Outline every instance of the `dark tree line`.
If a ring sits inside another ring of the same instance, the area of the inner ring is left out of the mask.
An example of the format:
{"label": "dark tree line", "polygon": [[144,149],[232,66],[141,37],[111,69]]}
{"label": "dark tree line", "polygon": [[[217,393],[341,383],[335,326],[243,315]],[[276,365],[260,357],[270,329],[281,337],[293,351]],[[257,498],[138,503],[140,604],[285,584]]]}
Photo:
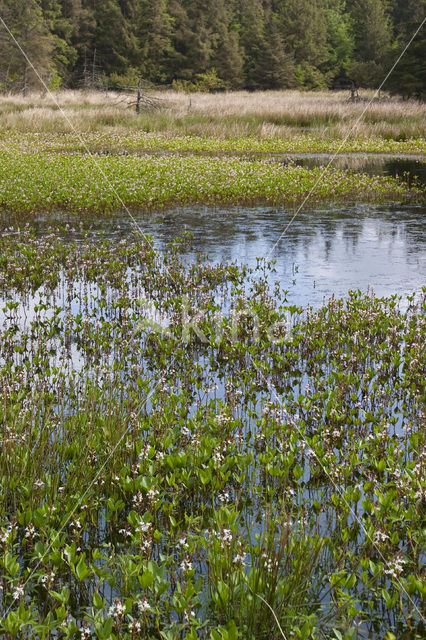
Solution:
{"label": "dark tree line", "polygon": [[[357,87],[377,87],[426,15],[426,0],[213,0],[20,0],[0,0],[0,15],[50,88],[106,85],[113,87],[135,85],[141,77],[156,84],[170,84],[187,89],[219,90],[224,89],[345,88],[352,80]],[[405,97],[425,98],[426,29],[423,27],[389,79],[386,88]],[[41,84],[4,27],[0,23],[0,90],[28,90]]]}

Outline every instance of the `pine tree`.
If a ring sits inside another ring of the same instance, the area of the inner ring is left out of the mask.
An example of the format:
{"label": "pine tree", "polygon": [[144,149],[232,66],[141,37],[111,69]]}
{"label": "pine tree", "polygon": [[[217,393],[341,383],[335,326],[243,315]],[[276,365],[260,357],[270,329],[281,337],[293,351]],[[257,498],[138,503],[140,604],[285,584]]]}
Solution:
{"label": "pine tree", "polygon": [[244,84],[246,88],[252,90],[262,87],[261,62],[266,47],[265,36],[265,19],[263,6],[261,0],[240,0],[238,7],[238,16],[240,27],[240,39],[244,54]]}
{"label": "pine tree", "polygon": [[[403,55],[385,86],[394,94],[399,94],[406,98],[426,99],[426,26],[424,25]],[[394,30],[396,37],[392,49],[392,53],[389,63],[389,67],[399,57],[426,17],[426,0],[396,0],[393,8]]]}
{"label": "pine tree", "polygon": [[349,15],[345,10],[345,0],[325,0],[325,13],[327,28],[327,48],[328,52],[326,61],[321,66],[328,79],[330,86],[337,79],[344,80],[347,76],[347,72],[354,48],[354,42]]}
{"label": "pine tree", "polygon": [[122,14],[117,0],[100,0],[96,5],[94,16],[96,20],[96,30],[93,44],[97,59],[103,74],[108,75],[112,73],[121,74],[125,74],[129,65],[130,52],[132,41],[127,26],[126,22]]}
{"label": "pine tree", "polygon": [[259,88],[268,89],[284,89],[296,87],[294,56],[286,50],[284,40],[273,17],[271,15],[265,29],[267,34],[265,38],[263,50],[258,67],[259,71]]}
{"label": "pine tree", "polygon": [[282,0],[279,4],[280,30],[286,42],[294,53],[296,64],[303,62],[317,67],[326,61],[328,56],[327,45],[327,26],[325,10],[323,0]]}
{"label": "pine tree", "polygon": [[370,87],[377,87],[384,78],[386,65],[390,50],[392,34],[390,18],[386,10],[386,6],[383,0],[354,0],[351,11],[353,22],[354,49],[355,61],[349,65],[349,71],[356,83],[361,86]]}
{"label": "pine tree", "polygon": [[138,42],[140,53],[138,68],[145,79],[158,83],[170,82],[171,61],[173,57],[172,34],[172,19],[168,11],[166,0],[137,0],[137,7],[136,21],[137,27],[135,32]]}
{"label": "pine tree", "polygon": [[[0,87],[4,90],[20,90],[25,94],[30,90],[43,88],[43,84],[38,77],[39,75],[48,86],[55,70],[52,60],[52,38],[49,33],[40,7],[35,0],[0,0],[0,15],[26,54],[31,63],[26,59],[5,28],[1,24],[0,41]],[[35,74],[31,65],[37,70]]]}
{"label": "pine tree", "polygon": [[68,82],[70,86],[80,86],[86,75],[87,78],[88,61],[90,60],[93,64],[93,59],[95,47],[94,42],[96,26],[93,3],[86,0],[61,0],[62,10],[62,14],[65,20],[71,25],[72,29],[70,37],[70,43],[77,53],[77,58],[72,68]]}
{"label": "pine tree", "polygon": [[217,73],[218,77],[224,81],[227,88],[231,87],[236,88],[242,85],[243,79],[243,52],[240,43],[239,35],[235,27],[235,16],[231,4],[225,0],[217,0],[209,13],[208,24],[211,30],[213,47],[213,50],[210,63]]}
{"label": "pine tree", "polygon": [[77,50],[71,43],[73,28],[71,21],[64,16],[62,4],[60,0],[41,0],[40,4],[45,22],[51,36],[53,60],[56,74],[56,84],[59,86],[64,79],[68,81],[70,72],[77,59]]}

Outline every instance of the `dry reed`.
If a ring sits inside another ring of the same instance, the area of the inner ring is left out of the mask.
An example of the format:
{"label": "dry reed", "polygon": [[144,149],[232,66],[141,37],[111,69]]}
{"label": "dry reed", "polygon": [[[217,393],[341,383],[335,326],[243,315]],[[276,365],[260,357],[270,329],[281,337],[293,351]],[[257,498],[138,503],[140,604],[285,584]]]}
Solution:
{"label": "dry reed", "polygon": [[379,138],[399,140],[425,137],[426,105],[415,101],[404,101],[387,97],[372,102],[365,111],[368,99],[374,96],[366,92],[363,101],[349,102],[347,92],[319,92],[275,91],[251,93],[242,91],[229,93],[209,94],[205,93],[189,94],[173,91],[152,94],[161,108],[154,111],[144,111],[138,116],[134,109],[135,95],[112,92],[60,91],[53,96],[48,94],[33,94],[27,97],[7,95],[0,96],[0,129],[7,130],[43,132],[100,131],[113,127],[120,129],[159,132],[168,135],[182,135],[223,138],[256,136],[262,139],[280,138],[289,139],[308,130],[314,135],[330,139],[341,139],[348,136],[362,138]]}

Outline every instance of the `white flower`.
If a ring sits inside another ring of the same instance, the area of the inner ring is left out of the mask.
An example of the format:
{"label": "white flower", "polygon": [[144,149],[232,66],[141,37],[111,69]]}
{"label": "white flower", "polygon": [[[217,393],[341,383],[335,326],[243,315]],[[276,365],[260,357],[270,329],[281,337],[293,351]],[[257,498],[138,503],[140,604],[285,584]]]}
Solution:
{"label": "white flower", "polygon": [[269,572],[272,572],[274,568],[278,566],[278,561],[268,557],[266,553],[263,553],[261,557],[262,557],[265,569]]}
{"label": "white flower", "polygon": [[190,619],[195,617],[195,612],[192,610],[186,610],[184,614],[185,619],[188,623],[190,620]]}
{"label": "white flower", "polygon": [[186,537],[183,534],[179,539],[177,544],[185,549],[189,548],[188,547],[188,545]]}
{"label": "white flower", "polygon": [[7,528],[2,530],[0,537],[0,541],[3,542],[7,542],[12,532],[12,527],[10,524]]}
{"label": "white flower", "polygon": [[151,523],[147,522],[140,521],[138,525],[139,532],[141,533],[145,533],[149,531],[151,529],[152,525]]}
{"label": "white flower", "polygon": [[16,586],[14,590],[12,595],[14,600],[19,600],[24,595],[24,591],[23,587],[19,586]]}
{"label": "white flower", "polygon": [[142,504],[143,500],[143,496],[141,492],[139,490],[136,495],[133,496],[132,500],[134,505],[139,506]]}
{"label": "white flower", "polygon": [[220,464],[222,462],[223,458],[223,457],[220,452],[221,451],[215,450],[213,453],[213,459],[216,464]]}
{"label": "white flower", "polygon": [[230,496],[229,492],[225,489],[217,495],[220,502],[225,503],[223,502],[228,502],[230,498]]}
{"label": "white flower", "polygon": [[54,579],[55,575],[55,574],[52,570],[52,572],[44,574],[41,578],[41,580],[40,580],[42,584],[45,584],[49,582]]}
{"label": "white flower", "polygon": [[130,632],[136,631],[134,632],[139,633],[141,630],[141,626],[140,622],[136,619],[132,619],[134,620],[130,622],[128,628]]}
{"label": "white flower", "polygon": [[397,556],[393,559],[393,563],[389,563],[388,567],[384,569],[384,573],[396,579],[402,572],[403,566],[406,562],[401,556]]}
{"label": "white flower", "polygon": [[186,556],[180,565],[180,567],[184,572],[191,571],[193,567],[189,557],[187,556]]}
{"label": "white flower", "polygon": [[386,542],[387,539],[388,541],[389,536],[384,532],[378,530],[378,531],[375,532],[373,538],[373,542],[374,544],[378,544],[381,542]]}
{"label": "white flower", "polygon": [[232,542],[232,537],[233,539],[232,532],[230,529],[223,529],[222,532],[222,538],[223,542],[228,543]]}
{"label": "white flower", "polygon": [[157,488],[156,487],[152,487],[147,493],[147,496],[149,500],[154,500],[159,494],[159,492]]}
{"label": "white flower", "polygon": [[125,604],[121,603],[117,598],[109,608],[108,613],[111,617],[116,617],[114,618],[120,617],[125,614],[126,609]]}
{"label": "white flower", "polygon": [[149,552],[151,549],[152,541],[151,539],[147,539],[147,540],[142,541],[141,545],[142,549],[146,552]]}
{"label": "white flower", "polygon": [[146,597],[141,600],[138,601],[137,605],[139,613],[142,614],[151,609],[151,607]]}

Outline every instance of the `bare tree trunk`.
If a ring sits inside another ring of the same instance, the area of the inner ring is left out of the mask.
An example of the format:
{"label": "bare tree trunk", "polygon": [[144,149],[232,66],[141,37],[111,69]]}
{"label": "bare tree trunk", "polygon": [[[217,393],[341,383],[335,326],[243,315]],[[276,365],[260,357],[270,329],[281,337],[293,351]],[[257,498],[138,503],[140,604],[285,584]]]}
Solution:
{"label": "bare tree trunk", "polygon": [[136,113],[139,114],[140,112],[140,104],[142,97],[141,80],[139,80],[137,91],[136,109]]}
{"label": "bare tree trunk", "polygon": [[96,87],[95,86],[96,70],[96,47],[94,50],[92,66],[92,88]]}
{"label": "bare tree trunk", "polygon": [[24,71],[23,86],[23,96],[26,97],[28,93],[28,66],[26,63]]}

